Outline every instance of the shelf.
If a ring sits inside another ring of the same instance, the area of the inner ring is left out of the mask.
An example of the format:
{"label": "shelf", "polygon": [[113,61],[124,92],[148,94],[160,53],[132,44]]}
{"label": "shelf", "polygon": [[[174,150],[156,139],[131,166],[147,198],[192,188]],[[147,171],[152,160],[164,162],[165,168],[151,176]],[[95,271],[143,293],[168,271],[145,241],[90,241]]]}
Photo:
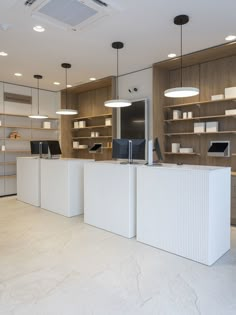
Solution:
{"label": "shelf", "polygon": [[112,125],[101,125],[97,126],[89,126],[81,128],[72,128],[72,130],[76,130],[89,129],[103,128],[112,127]]}
{"label": "shelf", "polygon": [[5,177],[10,178],[16,178],[16,175],[0,175],[0,178],[7,178]]}
{"label": "shelf", "polygon": [[108,113],[110,114],[105,114],[90,116],[78,117],[72,118],[72,121],[74,121],[86,119],[91,119],[103,117],[107,117],[112,116],[112,113]]}
{"label": "shelf", "polygon": [[0,162],[0,165],[16,165],[16,162]]}
{"label": "shelf", "polygon": [[187,103],[184,103],[176,105],[168,105],[163,107],[164,109],[167,108],[165,109],[171,108],[175,108],[188,106],[201,105],[209,104],[213,103],[213,104],[221,102],[234,101],[236,101],[236,99],[234,98],[230,98],[226,99],[218,100],[210,101],[212,100],[207,101],[203,101]]}
{"label": "shelf", "polygon": [[169,119],[165,120],[164,121],[168,123],[170,122],[185,121],[197,120],[214,119],[218,119],[230,117],[232,118],[236,118],[236,115],[215,115],[213,116],[203,116],[188,118],[173,119]]}
{"label": "shelf", "polygon": [[57,128],[37,128],[33,127],[19,126],[3,125],[1,126],[0,127],[10,128],[17,129],[24,129],[39,130],[46,130],[48,131],[52,130],[54,131],[59,129]]}
{"label": "shelf", "polygon": [[29,153],[32,151],[26,150],[6,150],[4,151],[0,151],[0,153]]}
{"label": "shelf", "polygon": [[72,137],[73,140],[82,139],[92,139],[107,138],[112,138],[112,136],[101,136],[97,137]]}
{"label": "shelf", "polygon": [[185,153],[175,152],[177,153],[171,152],[164,152],[164,154],[169,155],[193,155],[200,156],[200,153],[192,152],[194,153]]}
{"label": "shelf", "polygon": [[[32,118],[28,117],[28,115],[17,114],[5,113],[0,113],[0,115],[9,116],[21,117],[25,117],[30,119]],[[40,121],[51,120],[59,120],[59,118],[49,117],[47,118],[45,118]]]}
{"label": "shelf", "polygon": [[199,135],[197,136],[201,135],[214,134],[236,134],[236,131],[220,131],[216,132],[205,132],[199,133],[191,132],[175,133],[166,133],[163,135],[168,136],[175,136],[190,135]]}

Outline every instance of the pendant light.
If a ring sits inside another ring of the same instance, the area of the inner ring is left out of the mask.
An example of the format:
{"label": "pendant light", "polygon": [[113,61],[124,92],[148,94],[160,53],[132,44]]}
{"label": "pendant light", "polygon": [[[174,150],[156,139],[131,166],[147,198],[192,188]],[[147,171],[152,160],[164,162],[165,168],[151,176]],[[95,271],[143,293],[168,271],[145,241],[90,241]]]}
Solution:
{"label": "pendant light", "polygon": [[176,25],[180,25],[181,27],[181,33],[180,37],[181,47],[180,66],[180,87],[179,87],[168,89],[164,91],[164,95],[167,97],[176,98],[189,97],[194,96],[199,94],[199,89],[194,87],[183,87],[182,82],[182,71],[183,73],[182,64],[182,26],[188,23],[189,21],[189,16],[185,15],[179,15],[174,18],[174,24]]}
{"label": "pendant light", "polygon": [[37,114],[34,115],[32,114],[28,116],[29,118],[40,119],[45,119],[49,117],[45,115],[40,115],[39,112],[39,80],[43,78],[41,75],[34,75],[34,78],[37,79],[37,107],[38,111],[37,109]]}
{"label": "pendant light", "polygon": [[118,72],[119,60],[118,51],[124,47],[124,44],[121,42],[113,42],[111,47],[117,50],[117,69],[116,86],[116,99],[106,101],[104,104],[107,107],[119,108],[120,107],[127,107],[131,105],[131,102],[127,100],[121,99],[119,99],[118,92],[118,87],[119,89],[118,82],[119,75]]}
{"label": "pendant light", "polygon": [[65,69],[66,92],[66,108],[62,108],[57,111],[56,110],[56,114],[63,115],[73,115],[78,114],[78,111],[73,109],[68,109],[67,106],[68,95],[67,90],[67,69],[71,68],[71,64],[67,63],[63,63],[62,62],[61,67]]}

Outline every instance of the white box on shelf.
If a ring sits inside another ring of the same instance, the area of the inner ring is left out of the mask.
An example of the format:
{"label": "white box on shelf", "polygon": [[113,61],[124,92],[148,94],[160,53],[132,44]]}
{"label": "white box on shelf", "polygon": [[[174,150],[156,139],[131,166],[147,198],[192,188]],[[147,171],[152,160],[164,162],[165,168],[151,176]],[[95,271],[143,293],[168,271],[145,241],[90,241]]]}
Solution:
{"label": "white box on shelf", "polygon": [[186,117],[191,118],[193,117],[193,113],[190,111],[189,113],[188,111],[188,116]]}
{"label": "white box on shelf", "polygon": [[229,110],[225,110],[225,115],[236,115],[236,109],[231,109]]}
{"label": "white box on shelf", "polygon": [[79,123],[80,122],[76,121],[74,123],[74,128],[79,128]]}
{"label": "white box on shelf", "polygon": [[187,119],[188,117],[188,113],[187,112],[183,112],[183,119]]}
{"label": "white box on shelf", "polygon": [[79,121],[78,124],[79,122],[78,126],[79,128],[83,128],[86,127],[86,121]]}
{"label": "white box on shelf", "polygon": [[220,100],[224,99],[224,95],[223,94],[219,94],[217,95],[212,95],[211,98],[212,101],[216,100]]}
{"label": "white box on shelf", "polygon": [[205,122],[198,122],[194,123],[194,133],[198,133],[205,132]]}
{"label": "white box on shelf", "polygon": [[215,122],[206,122],[206,132],[218,132],[218,127],[219,125],[217,121],[213,121]]}
{"label": "white box on shelf", "polygon": [[88,145],[79,145],[79,149],[87,149],[88,147]]}
{"label": "white box on shelf", "polygon": [[52,128],[51,127],[51,122],[43,122],[43,128],[48,129]]}
{"label": "white box on shelf", "polygon": [[236,98],[236,87],[227,87],[229,88],[225,88],[225,98]]}
{"label": "white box on shelf", "polygon": [[96,137],[96,133],[92,131],[91,133],[91,137]]}
{"label": "white box on shelf", "polygon": [[172,152],[173,153],[178,153],[180,148],[180,143],[173,143],[171,144]]}
{"label": "white box on shelf", "polygon": [[181,111],[179,110],[173,110],[173,120],[180,119],[181,117]]}
{"label": "white box on shelf", "polygon": [[79,141],[73,141],[73,147],[74,149],[78,149],[79,147]]}
{"label": "white box on shelf", "polygon": [[179,152],[182,153],[193,153],[193,148],[180,148]]}
{"label": "white box on shelf", "polygon": [[112,118],[105,118],[105,125],[107,126],[111,126],[112,124]]}

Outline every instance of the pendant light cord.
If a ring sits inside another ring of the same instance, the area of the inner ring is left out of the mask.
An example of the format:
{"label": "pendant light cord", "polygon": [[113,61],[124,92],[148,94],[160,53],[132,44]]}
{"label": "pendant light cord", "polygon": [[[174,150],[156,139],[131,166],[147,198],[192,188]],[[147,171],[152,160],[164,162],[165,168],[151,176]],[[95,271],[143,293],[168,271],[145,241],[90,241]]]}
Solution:
{"label": "pendant light cord", "polygon": [[180,71],[181,69],[180,73],[180,77],[181,87],[183,86],[182,82],[183,84],[182,79],[182,70],[183,72],[182,67],[182,23],[181,25],[181,34],[180,38],[181,36],[180,42],[181,40],[181,65],[180,63],[181,68]]}
{"label": "pendant light cord", "polygon": [[39,114],[39,79],[37,79],[37,84],[38,96],[37,94],[38,98],[37,96],[38,108],[38,116]]}
{"label": "pendant light cord", "polygon": [[65,74],[66,88],[66,110],[67,108],[67,97],[68,99],[67,90],[67,68],[65,68]]}
{"label": "pendant light cord", "polygon": [[118,87],[119,89],[118,80],[119,75],[118,71],[119,59],[118,49],[119,50],[117,47],[117,74],[116,87],[116,91],[117,99],[119,99],[119,94]]}

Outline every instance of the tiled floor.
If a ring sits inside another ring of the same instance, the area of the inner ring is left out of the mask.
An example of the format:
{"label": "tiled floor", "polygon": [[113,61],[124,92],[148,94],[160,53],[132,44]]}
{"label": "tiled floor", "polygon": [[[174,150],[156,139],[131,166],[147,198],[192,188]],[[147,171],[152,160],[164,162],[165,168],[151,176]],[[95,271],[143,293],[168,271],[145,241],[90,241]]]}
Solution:
{"label": "tiled floor", "polygon": [[83,217],[67,218],[17,201],[15,197],[0,198],[0,315],[137,315],[236,315],[236,228],[232,228],[232,247],[230,251],[211,267],[205,266],[137,242],[134,238],[130,240],[90,226],[83,223]]}

